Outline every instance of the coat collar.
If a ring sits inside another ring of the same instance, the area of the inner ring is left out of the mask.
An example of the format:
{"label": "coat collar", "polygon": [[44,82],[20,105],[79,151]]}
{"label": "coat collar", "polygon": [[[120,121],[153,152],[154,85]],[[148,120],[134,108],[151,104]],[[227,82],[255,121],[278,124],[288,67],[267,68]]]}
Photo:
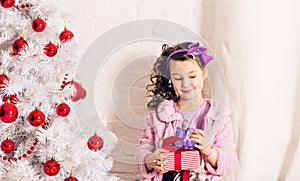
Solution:
{"label": "coat collar", "polygon": [[[165,100],[159,104],[156,110],[156,113],[159,120],[163,122],[171,122],[175,120],[181,120],[182,118],[181,114],[177,112],[176,113],[175,102],[172,100]],[[230,115],[231,111],[215,101],[211,99],[205,99],[205,100],[209,105],[209,109],[206,115],[204,116],[209,120],[220,120],[226,115]]]}

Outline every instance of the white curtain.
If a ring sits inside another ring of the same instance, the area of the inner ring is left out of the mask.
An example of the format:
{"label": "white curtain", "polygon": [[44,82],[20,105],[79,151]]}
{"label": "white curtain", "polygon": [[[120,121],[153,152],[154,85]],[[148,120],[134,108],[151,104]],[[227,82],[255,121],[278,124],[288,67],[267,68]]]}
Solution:
{"label": "white curtain", "polygon": [[[226,103],[233,111],[232,117],[239,161],[240,166],[234,175],[226,178],[225,180],[251,181],[256,180],[282,180],[293,181],[300,180],[300,146],[299,142],[300,128],[300,75],[299,71],[300,61],[300,1],[294,0],[251,0],[229,0],[225,1],[217,0],[194,0],[182,1],[178,0],[152,1],[143,0],[105,1],[93,1],[81,3],[69,0],[61,3],[62,7],[75,10],[78,16],[70,25],[81,40],[85,48],[105,32],[116,26],[133,21],[147,19],[165,20],[179,24],[191,30],[204,39],[211,48],[212,52],[217,58],[222,75],[226,90]],[[140,124],[132,126],[121,120],[111,101],[111,94],[118,85],[113,84],[118,77],[127,76],[126,71],[140,73],[135,82],[128,82],[127,86],[128,90],[127,94],[119,93],[128,100],[133,113],[142,122],[148,112],[145,108],[144,87],[147,81],[146,74],[150,72],[152,58],[148,59],[147,64],[133,63],[129,62],[139,62],[140,57],[159,54],[162,42],[146,41],[131,44],[119,49],[115,53],[102,68],[96,81],[95,92],[100,93],[95,96],[95,102],[98,110],[103,113],[109,121],[108,126],[119,138],[119,142],[112,154],[115,161],[112,171],[125,180],[134,180],[140,178],[140,174],[133,162],[134,149],[141,133]],[[137,97],[143,101],[137,101]],[[129,65],[138,65],[138,67]]]}
{"label": "white curtain", "polygon": [[300,82],[299,69],[300,22],[299,1],[254,1],[241,0],[237,1],[216,1],[216,5],[215,50],[221,61],[224,68],[225,83],[228,87],[228,96],[234,111],[233,117],[235,126],[238,149],[240,168],[236,176],[236,180],[300,180],[300,174],[295,170],[300,167],[299,157],[300,151],[298,142],[300,133],[299,114],[298,107],[300,103],[299,94],[299,86]]}

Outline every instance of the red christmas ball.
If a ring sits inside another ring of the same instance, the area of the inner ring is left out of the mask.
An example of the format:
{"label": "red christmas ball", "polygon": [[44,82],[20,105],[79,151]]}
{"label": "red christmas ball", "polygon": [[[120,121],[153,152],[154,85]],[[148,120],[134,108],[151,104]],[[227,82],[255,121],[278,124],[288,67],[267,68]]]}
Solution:
{"label": "red christmas ball", "polygon": [[9,82],[9,79],[7,75],[5,74],[1,74],[0,77],[0,89],[5,88]]}
{"label": "red christmas ball", "polygon": [[72,81],[72,85],[74,86],[75,90],[74,92],[70,97],[73,102],[77,102],[78,100],[83,99],[86,97],[86,91],[78,82]]}
{"label": "red christmas ball", "polygon": [[2,7],[7,8],[12,8],[10,7],[14,6],[15,0],[1,0],[0,2]]}
{"label": "red christmas ball", "polygon": [[44,170],[45,174],[47,174],[49,176],[53,176],[57,175],[60,170],[60,166],[56,160],[52,159],[47,161],[46,161],[44,165]]}
{"label": "red christmas ball", "polygon": [[56,55],[57,53],[58,47],[54,44],[50,42],[50,43],[47,44],[44,49],[44,52],[47,56],[52,57]]}
{"label": "red christmas ball", "polygon": [[2,100],[4,101],[2,102],[7,102],[9,100],[11,103],[16,104],[18,102],[18,98],[16,94],[11,94],[13,95],[7,95],[3,96]]}
{"label": "red christmas ball", "polygon": [[19,54],[19,52],[25,49],[28,45],[28,44],[22,37],[14,41],[14,43],[12,45],[13,52],[15,55]]}
{"label": "red christmas ball", "polygon": [[39,17],[37,19],[33,20],[32,25],[32,29],[37,32],[41,32],[45,29],[46,25],[45,21]]}
{"label": "red christmas ball", "polygon": [[81,98],[82,100],[86,98],[86,91],[83,87],[83,92]]}
{"label": "red christmas ball", "polygon": [[70,31],[65,28],[64,31],[61,32],[59,37],[60,41],[64,43],[65,42],[70,41],[74,36],[74,34]]}
{"label": "red christmas ball", "polygon": [[70,112],[70,108],[66,103],[62,103],[60,104],[56,107],[56,111],[58,115],[62,117],[66,117]]}
{"label": "red christmas ball", "polygon": [[78,179],[74,177],[71,176],[66,178],[65,177],[64,181],[78,181]]}
{"label": "red christmas ball", "polygon": [[103,145],[103,139],[100,137],[96,135],[92,136],[88,139],[88,140],[87,144],[89,149],[96,152],[97,151],[102,149]]}
{"label": "red christmas ball", "polygon": [[40,126],[45,123],[45,117],[44,113],[37,109],[33,111],[29,114],[28,119],[29,123],[33,126],[38,127],[36,126]]}
{"label": "red christmas ball", "polygon": [[14,122],[17,119],[18,115],[18,110],[14,104],[10,103],[5,103],[1,105],[0,110],[0,118],[3,122],[8,123]]}
{"label": "red christmas ball", "polygon": [[9,153],[13,152],[13,151],[15,147],[14,142],[12,140],[8,139],[7,139],[1,142],[1,150],[5,153]]}

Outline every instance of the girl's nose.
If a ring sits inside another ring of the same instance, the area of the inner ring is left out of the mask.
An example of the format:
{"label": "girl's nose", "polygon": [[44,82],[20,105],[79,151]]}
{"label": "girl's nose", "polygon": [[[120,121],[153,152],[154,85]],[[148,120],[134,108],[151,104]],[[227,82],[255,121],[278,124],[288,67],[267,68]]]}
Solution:
{"label": "girl's nose", "polygon": [[188,78],[184,78],[183,81],[183,85],[182,83],[183,87],[189,87],[191,83],[191,80]]}

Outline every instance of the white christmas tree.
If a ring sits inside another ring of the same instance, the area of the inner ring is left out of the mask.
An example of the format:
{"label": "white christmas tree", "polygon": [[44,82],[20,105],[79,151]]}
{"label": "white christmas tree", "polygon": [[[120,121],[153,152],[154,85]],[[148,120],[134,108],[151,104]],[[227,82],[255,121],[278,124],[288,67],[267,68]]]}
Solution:
{"label": "white christmas tree", "polygon": [[74,109],[74,105],[85,98],[86,92],[83,86],[74,80],[76,69],[80,59],[80,45],[74,34],[65,27],[69,17],[68,13],[58,11],[53,1],[45,0],[0,0],[0,93],[2,100],[0,110],[0,140],[1,144],[0,157],[0,174],[1,180],[63,180],[67,181],[82,180],[119,180],[116,176],[107,173],[112,166],[112,159],[108,156],[116,141],[114,135],[107,130],[104,124],[99,127],[97,135],[84,135],[77,123]]}

